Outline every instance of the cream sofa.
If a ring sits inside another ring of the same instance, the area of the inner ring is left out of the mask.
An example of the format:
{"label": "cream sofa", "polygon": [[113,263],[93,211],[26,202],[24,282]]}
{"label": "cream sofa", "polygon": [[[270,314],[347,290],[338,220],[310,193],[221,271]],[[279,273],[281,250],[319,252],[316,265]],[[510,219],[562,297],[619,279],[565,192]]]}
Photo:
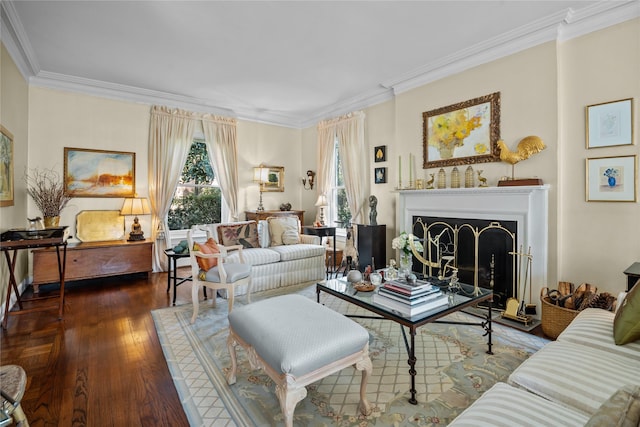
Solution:
{"label": "cream sofa", "polygon": [[[520,365],[508,378],[508,384],[498,382],[453,421],[452,426],[585,426],[638,426],[640,421],[640,339],[623,345],[616,345],[614,341],[614,313],[596,308],[589,308],[582,311],[558,337],[556,341],[548,344]],[[627,296],[630,308],[637,313],[640,309],[640,284],[636,284],[635,288]],[[636,333],[639,327],[635,316],[634,325]]]}
{"label": "cream sofa", "polygon": [[[298,217],[277,217],[278,221],[265,220],[257,221],[245,221],[210,225],[206,226],[210,235],[220,244],[231,245],[236,240],[244,246],[243,255],[245,262],[251,264],[252,292],[256,292],[288,286],[321,281],[325,279],[325,249],[318,236],[305,235],[300,233],[300,226]],[[239,262],[238,255],[234,253],[228,257],[226,262]],[[236,290],[236,295],[246,294],[246,287],[241,287]],[[282,234],[287,231],[291,240],[283,239]],[[299,239],[299,243],[294,243],[296,234]],[[278,225],[285,223],[284,227]],[[294,228],[296,233],[291,232]]]}

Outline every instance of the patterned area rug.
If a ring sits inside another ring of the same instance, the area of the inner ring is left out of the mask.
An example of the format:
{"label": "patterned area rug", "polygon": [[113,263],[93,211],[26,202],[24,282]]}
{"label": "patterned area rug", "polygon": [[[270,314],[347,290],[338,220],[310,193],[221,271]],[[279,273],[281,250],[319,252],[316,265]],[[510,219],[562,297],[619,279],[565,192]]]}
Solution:
{"label": "patterned area rug", "polygon": [[[416,383],[418,405],[408,404],[410,378],[408,372],[407,355],[399,324],[390,321],[371,319],[355,319],[370,332],[370,354],[373,364],[373,373],[368,382],[367,396],[375,410],[367,417],[357,414],[361,374],[351,367],[309,386],[307,397],[296,406],[293,420],[296,426],[318,427],[323,426],[444,426],[496,382],[505,380],[518,365],[545,344],[547,340],[501,325],[493,324],[494,355],[486,355],[486,339],[480,326],[429,324],[419,328],[416,337],[417,372]],[[230,362],[226,346],[228,328],[226,300],[219,299],[216,308],[209,302],[201,303],[198,319],[194,325],[189,324],[193,308],[190,304],[156,310],[152,313],[163,350],[186,414],[192,426],[282,426],[283,420],[272,380],[260,371],[251,371],[243,349],[238,351],[239,367],[236,384],[228,387],[225,378]],[[364,310],[323,293],[321,302],[342,314],[371,314]],[[315,286],[265,292],[251,296],[253,301],[295,291],[315,300]],[[444,319],[477,322],[478,318],[462,313],[455,313]],[[238,306],[246,303],[243,296],[235,301]]]}

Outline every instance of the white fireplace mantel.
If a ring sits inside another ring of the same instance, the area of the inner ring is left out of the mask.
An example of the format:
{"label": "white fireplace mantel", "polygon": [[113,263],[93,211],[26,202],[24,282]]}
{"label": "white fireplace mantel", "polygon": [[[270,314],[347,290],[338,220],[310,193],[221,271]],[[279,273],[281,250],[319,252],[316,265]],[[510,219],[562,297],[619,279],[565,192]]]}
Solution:
{"label": "white fireplace mantel", "polygon": [[[524,186],[419,190],[399,190],[399,200],[397,206],[397,215],[399,231],[412,232],[413,218],[417,216],[427,216],[447,218],[476,219],[499,221],[517,221],[517,248],[522,247],[525,253],[530,246],[533,259],[532,266],[532,293],[534,301],[528,302],[535,303],[542,287],[546,286],[548,257],[548,196],[549,184],[538,186]],[[528,301],[530,295],[524,295]]]}

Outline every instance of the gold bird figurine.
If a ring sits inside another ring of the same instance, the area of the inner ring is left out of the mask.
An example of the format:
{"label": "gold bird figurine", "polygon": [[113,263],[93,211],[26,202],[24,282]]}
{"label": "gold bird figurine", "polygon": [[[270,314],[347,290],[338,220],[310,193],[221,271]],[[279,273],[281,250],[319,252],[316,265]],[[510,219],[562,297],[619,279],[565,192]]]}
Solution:
{"label": "gold bird figurine", "polygon": [[500,159],[503,161],[512,165],[512,179],[515,179],[514,172],[514,165],[519,162],[527,159],[531,156],[538,153],[547,147],[539,136],[527,136],[518,143],[517,151],[513,152],[509,150],[503,140],[499,140],[497,144],[500,149]]}

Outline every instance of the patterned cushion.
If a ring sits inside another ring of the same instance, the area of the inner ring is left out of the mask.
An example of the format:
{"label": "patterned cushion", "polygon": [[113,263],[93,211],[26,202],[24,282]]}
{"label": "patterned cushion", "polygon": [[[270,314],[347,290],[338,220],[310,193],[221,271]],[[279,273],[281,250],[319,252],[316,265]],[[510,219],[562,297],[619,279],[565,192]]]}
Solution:
{"label": "patterned cushion", "polygon": [[633,342],[640,339],[640,285],[636,284],[629,292],[623,301],[616,313],[613,325],[613,332],[615,343],[621,345]]}
{"label": "patterned cushion", "polygon": [[271,246],[279,246],[284,244],[282,238],[285,231],[289,230],[293,230],[297,232],[300,230],[299,219],[297,216],[281,216],[279,217],[271,217],[267,218],[270,238]]}
{"label": "patterned cushion", "polygon": [[257,223],[254,221],[236,223],[220,225],[217,226],[218,242],[225,246],[241,245],[245,248],[260,248],[257,229]]}
{"label": "patterned cushion", "polygon": [[615,392],[608,400],[604,402],[598,410],[589,420],[584,427],[615,426],[640,426],[640,386],[634,386],[628,385]]}
{"label": "patterned cushion", "polygon": [[603,402],[622,386],[637,381],[640,370],[640,358],[633,359],[619,356],[590,346],[558,341],[547,344],[522,364],[509,376],[508,383],[530,391],[542,397],[576,409],[590,416],[595,413]]}
{"label": "patterned cushion", "polygon": [[[205,254],[216,254],[220,253],[218,245],[213,238],[209,238],[206,243],[194,243],[193,250],[201,252]],[[205,258],[196,256],[196,260],[201,270],[207,271],[213,267],[217,266],[218,262],[218,258]]]}
{"label": "patterned cushion", "polygon": [[454,427],[476,427],[480,426],[503,427],[528,426],[584,426],[588,419],[586,415],[542,398],[526,391],[499,382],[494,385],[469,407],[460,414],[449,426]]}
{"label": "patterned cushion", "polygon": [[587,308],[579,313],[576,317],[561,334],[557,337],[557,341],[571,342],[597,348],[611,353],[630,358],[633,360],[640,358],[640,341],[633,342],[623,345],[616,345],[614,341],[613,332],[614,313],[598,308]]}

